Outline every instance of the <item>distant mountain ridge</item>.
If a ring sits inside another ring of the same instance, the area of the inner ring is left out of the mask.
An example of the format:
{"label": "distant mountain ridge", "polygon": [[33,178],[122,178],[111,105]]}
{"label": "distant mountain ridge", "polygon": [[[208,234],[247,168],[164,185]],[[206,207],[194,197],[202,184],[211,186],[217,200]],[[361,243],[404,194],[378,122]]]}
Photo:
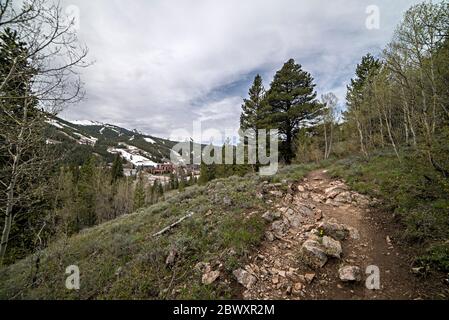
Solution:
{"label": "distant mountain ridge", "polygon": [[[52,144],[57,144],[74,151],[74,162],[80,162],[84,158],[93,153],[101,157],[107,162],[111,162],[116,153],[121,153],[122,157],[137,166],[142,162],[147,164],[154,163],[161,163],[169,161],[170,157],[170,151],[177,142],[145,134],[135,130],[130,130],[114,125],[88,120],[67,121],[58,117],[52,117],[47,119],[48,127],[48,138],[47,143]],[[120,152],[116,152],[119,148]]]}

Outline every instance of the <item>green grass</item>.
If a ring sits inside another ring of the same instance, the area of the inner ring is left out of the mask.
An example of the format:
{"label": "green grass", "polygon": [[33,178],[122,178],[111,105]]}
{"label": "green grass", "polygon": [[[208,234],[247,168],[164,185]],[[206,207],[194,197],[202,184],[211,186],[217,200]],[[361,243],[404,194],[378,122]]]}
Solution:
{"label": "green grass", "polygon": [[[232,281],[218,281],[208,286],[201,284],[201,274],[193,268],[199,262],[207,262],[216,268],[219,264],[223,266],[221,279],[233,279],[232,271],[245,265],[248,255],[262,240],[267,224],[260,216],[270,208],[269,204],[255,196],[265,179],[255,175],[248,175],[244,177],[234,177],[213,181],[204,186],[193,186],[180,193],[174,193],[165,201],[90,229],[72,237],[55,242],[42,252],[38,268],[36,268],[36,256],[30,256],[12,265],[0,269],[0,299],[202,299],[233,298],[236,294]],[[68,291],[65,286],[66,276],[65,271],[68,265],[77,265],[80,270],[80,291]],[[300,179],[311,169],[307,166],[296,166],[282,169],[277,179]],[[186,220],[170,232],[155,238],[153,234],[176,221],[189,212],[194,212],[193,217]],[[178,254],[175,265],[167,266],[165,262],[169,252],[174,249]]]}
{"label": "green grass", "polygon": [[398,231],[399,235],[403,240],[415,245],[422,250],[416,260],[417,264],[428,264],[437,269],[449,271],[448,265],[449,253],[447,241],[449,233],[449,194],[448,181],[442,178],[419,159],[410,159],[404,158],[400,163],[394,155],[387,153],[380,153],[371,157],[369,161],[355,157],[338,161],[330,167],[330,172],[333,176],[344,178],[352,188],[362,193],[377,197],[383,201],[383,208],[397,215],[400,219],[404,226],[403,230]]}

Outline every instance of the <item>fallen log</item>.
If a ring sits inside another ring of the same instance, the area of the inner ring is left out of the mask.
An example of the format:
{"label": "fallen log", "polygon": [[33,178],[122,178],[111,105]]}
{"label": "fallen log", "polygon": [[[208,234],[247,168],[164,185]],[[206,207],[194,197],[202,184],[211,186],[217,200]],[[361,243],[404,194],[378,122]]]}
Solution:
{"label": "fallen log", "polygon": [[153,237],[156,237],[165,233],[169,231],[181,223],[185,220],[193,216],[195,214],[192,212],[181,218],[172,224],[166,227],[160,231],[154,234],[153,233]]}

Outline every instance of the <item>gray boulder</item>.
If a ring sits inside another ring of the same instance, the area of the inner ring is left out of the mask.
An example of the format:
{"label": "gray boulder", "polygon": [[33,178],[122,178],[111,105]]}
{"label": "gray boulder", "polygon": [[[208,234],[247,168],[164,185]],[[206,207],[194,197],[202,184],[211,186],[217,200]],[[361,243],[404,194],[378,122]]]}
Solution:
{"label": "gray boulder", "polygon": [[326,236],[325,235],[322,239],[322,246],[324,247],[326,255],[336,258],[341,258],[342,251],[342,247],[340,242],[330,237]]}
{"label": "gray boulder", "polygon": [[300,256],[303,261],[309,266],[313,268],[321,268],[327,263],[328,259],[324,249],[321,244],[317,241],[313,240],[307,240],[302,246],[300,250]]}
{"label": "gray boulder", "polygon": [[318,230],[323,231],[324,234],[341,241],[346,239],[349,235],[349,231],[348,230],[345,226],[332,221],[324,221],[326,222],[321,222],[318,226]]}

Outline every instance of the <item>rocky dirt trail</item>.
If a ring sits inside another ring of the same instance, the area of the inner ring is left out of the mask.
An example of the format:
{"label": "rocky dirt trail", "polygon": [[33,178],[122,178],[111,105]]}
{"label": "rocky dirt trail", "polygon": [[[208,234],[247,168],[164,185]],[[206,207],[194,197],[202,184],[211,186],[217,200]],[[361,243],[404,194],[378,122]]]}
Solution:
{"label": "rocky dirt trail", "polygon": [[[263,217],[271,223],[266,233],[266,238],[258,250],[250,258],[250,263],[243,269],[235,270],[234,275],[242,286],[242,298],[247,299],[290,299],[294,300],[317,299],[422,299],[429,298],[428,294],[431,284],[423,284],[423,280],[414,275],[408,258],[396,244],[391,235],[395,232],[390,216],[376,209],[378,201],[351,191],[343,181],[330,179],[325,170],[313,172],[296,184],[290,185],[287,192],[276,185],[265,185],[264,191],[275,205],[275,210],[265,213]],[[371,275],[366,273],[367,266],[378,266],[380,273],[379,289],[373,290],[367,288],[366,279]]]}

